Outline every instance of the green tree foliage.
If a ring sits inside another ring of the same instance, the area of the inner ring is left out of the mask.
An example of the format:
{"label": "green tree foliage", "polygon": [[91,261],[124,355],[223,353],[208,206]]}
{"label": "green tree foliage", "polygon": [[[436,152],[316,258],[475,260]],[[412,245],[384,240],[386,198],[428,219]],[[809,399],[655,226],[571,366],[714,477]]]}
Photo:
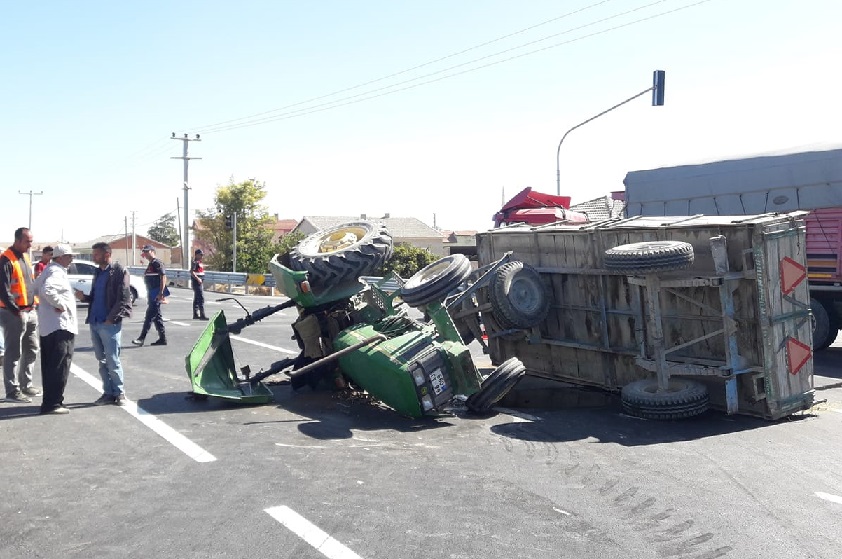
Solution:
{"label": "green tree foliage", "polygon": [[382,271],[383,276],[392,271],[402,278],[407,279],[422,268],[438,259],[435,255],[428,250],[401,243],[395,245],[393,253],[391,257],[385,264]]}
{"label": "green tree foliage", "polygon": [[176,224],[176,216],[170,213],[157,219],[148,230],[147,236],[151,239],[172,247],[180,246],[180,236]]}
{"label": "green tree foliage", "polygon": [[265,185],[251,180],[236,183],[231,178],[228,185],[218,187],[214,199],[215,206],[205,211],[197,211],[199,226],[195,232],[196,238],[215,248],[204,258],[208,268],[221,271],[231,271],[233,267],[233,230],[226,228],[226,216],[236,215],[237,231],[237,272],[267,273],[269,260],[277,253],[288,250],[289,235],[274,243],[272,242],[273,232],[270,226],[274,220],[268,213],[267,208],[261,204],[266,195]]}

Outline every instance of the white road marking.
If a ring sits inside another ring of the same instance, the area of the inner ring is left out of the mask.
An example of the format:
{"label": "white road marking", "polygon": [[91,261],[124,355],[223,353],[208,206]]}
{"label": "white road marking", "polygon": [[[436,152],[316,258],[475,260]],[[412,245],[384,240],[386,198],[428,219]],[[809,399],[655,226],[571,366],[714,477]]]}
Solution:
{"label": "white road marking", "polygon": [[[197,462],[213,462],[216,458],[183,435],[153,415],[140,408],[135,402],[127,400],[126,405],[121,408],[138,420],[178,449]],[[102,381],[85,371],[75,364],[71,364],[71,372],[81,380],[98,391],[102,391]]]}
{"label": "white road marking", "polygon": [[553,510],[556,512],[563,514],[567,516],[571,516],[572,514],[572,513],[565,511],[556,507],[553,507]]}
{"label": "white road marking", "polygon": [[174,324],[182,326],[192,326],[190,325],[192,324],[183,322],[172,320],[167,318],[163,318],[164,322],[168,322]]}
{"label": "white road marking", "polygon": [[362,559],[361,557],[287,506],[278,506],[265,509],[267,513],[318,551],[330,559]]}
{"label": "white road marking", "polygon": [[820,492],[816,492],[815,495],[820,498],[835,503],[842,504],[842,497],[826,493]]}
{"label": "white road marking", "polygon": [[236,335],[229,335],[230,339],[235,340],[254,345],[293,355],[298,355],[299,352],[288,350],[284,348],[267,344],[238,336]]}
{"label": "white road marking", "polygon": [[831,408],[830,411],[831,411],[842,414],[842,410],[838,409],[835,409]]}

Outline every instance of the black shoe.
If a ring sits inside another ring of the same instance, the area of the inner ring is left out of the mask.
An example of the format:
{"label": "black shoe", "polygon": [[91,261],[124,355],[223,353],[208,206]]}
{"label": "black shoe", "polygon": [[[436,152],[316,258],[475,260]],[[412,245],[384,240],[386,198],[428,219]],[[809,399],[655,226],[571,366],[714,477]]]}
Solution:
{"label": "black shoe", "polygon": [[93,405],[99,406],[109,404],[113,404],[115,400],[115,396],[108,394],[104,394],[97,399],[97,400],[93,402]]}
{"label": "black shoe", "polygon": [[41,394],[41,390],[31,386],[21,389],[22,393],[28,396],[36,396]]}
{"label": "black shoe", "polygon": [[19,389],[11,394],[7,394],[6,399],[7,402],[24,403],[31,403],[32,399],[24,395]]}
{"label": "black shoe", "polygon": [[48,410],[43,410],[40,412],[42,415],[51,414],[60,415],[64,415],[70,413],[69,409],[63,406],[59,406]]}
{"label": "black shoe", "polygon": [[120,394],[118,395],[113,397],[113,404],[122,407],[126,405],[127,401],[127,400],[124,394]]}
{"label": "black shoe", "polygon": [[143,346],[145,342],[144,338],[139,338],[131,340],[131,343],[137,346]]}
{"label": "black shoe", "polygon": [[203,315],[202,315],[198,318],[198,320],[207,321],[210,319],[207,316]]}
{"label": "black shoe", "polygon": [[153,346],[166,346],[168,341],[164,338],[160,338],[154,342],[153,342],[149,345]]}

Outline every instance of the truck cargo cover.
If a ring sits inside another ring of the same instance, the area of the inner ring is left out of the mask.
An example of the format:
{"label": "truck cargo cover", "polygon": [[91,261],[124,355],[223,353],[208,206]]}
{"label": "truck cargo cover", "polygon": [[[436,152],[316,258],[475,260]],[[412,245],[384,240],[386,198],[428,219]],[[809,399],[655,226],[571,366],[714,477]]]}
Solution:
{"label": "truck cargo cover", "polygon": [[734,215],[757,214],[842,206],[842,149],[754,157],[630,172],[625,176],[627,215]]}

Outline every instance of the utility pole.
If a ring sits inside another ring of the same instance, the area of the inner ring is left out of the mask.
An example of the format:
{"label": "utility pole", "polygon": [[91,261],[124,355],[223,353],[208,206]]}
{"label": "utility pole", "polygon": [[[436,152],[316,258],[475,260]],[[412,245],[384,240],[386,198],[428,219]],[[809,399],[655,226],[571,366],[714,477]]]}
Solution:
{"label": "utility pole", "polygon": [[32,197],[35,195],[44,195],[43,191],[35,192],[31,190],[28,192],[24,192],[18,191],[19,194],[24,195],[29,195],[29,217],[28,228],[31,229],[32,223]]}
{"label": "utility pole", "polygon": [[[132,234],[131,265],[135,265],[136,259],[137,249],[136,251],[137,245],[136,238],[135,211],[132,211]],[[129,265],[128,261],[127,259],[127,265]]]}
{"label": "utility pole", "polygon": [[183,153],[182,157],[170,157],[173,159],[183,159],[183,178],[184,200],[184,221],[182,243],[182,263],[185,270],[189,269],[188,255],[190,247],[189,232],[189,215],[188,194],[189,190],[188,173],[188,162],[192,159],[202,159],[195,157],[188,157],[188,146],[190,141],[201,141],[199,133],[195,135],[195,138],[191,138],[185,133],[182,138],[176,138],[175,131],[170,138],[183,141]]}
{"label": "utility pole", "polygon": [[[18,191],[19,194],[25,195],[29,195],[29,214],[28,229],[32,230],[31,229],[32,225],[32,197],[35,195],[44,195],[43,191],[38,192],[34,192],[31,190],[28,192],[24,192]],[[29,254],[30,262],[32,259],[32,250],[30,246]]]}
{"label": "utility pole", "polygon": [[[128,217],[124,215],[125,240],[128,241]],[[129,267],[129,253],[128,244],[126,241],[126,250],[125,248],[126,255],[125,266]]]}

